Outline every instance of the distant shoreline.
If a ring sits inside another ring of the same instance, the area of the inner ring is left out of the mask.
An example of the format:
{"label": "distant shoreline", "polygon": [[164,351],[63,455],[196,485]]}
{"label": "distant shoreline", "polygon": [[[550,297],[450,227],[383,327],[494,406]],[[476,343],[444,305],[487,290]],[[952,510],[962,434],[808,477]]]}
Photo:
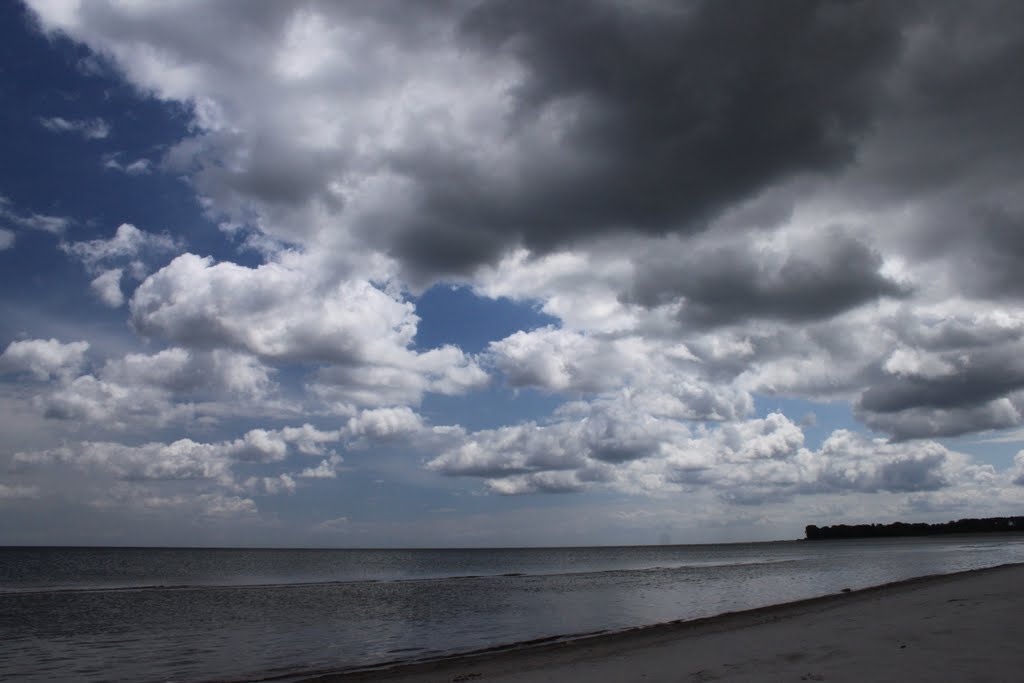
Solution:
{"label": "distant shoreline", "polygon": [[[940,680],[943,675],[969,679],[971,670],[956,668],[951,660],[958,652],[970,652],[972,659],[988,662],[988,672],[1000,681],[1015,674],[1024,663],[1024,654],[1011,641],[1024,613],[1024,596],[1017,590],[1024,577],[1024,563],[911,578],[866,588],[692,620],[681,620],[606,633],[588,634],[521,643],[424,660],[332,672],[297,674],[264,679],[324,683],[378,682],[421,683],[438,680],[527,682],[546,680],[630,681],[688,680],[687,673],[696,680],[803,675],[793,680],[887,680],[886,671],[904,680]],[[848,640],[850,630],[861,627],[884,647],[867,640]],[[815,669],[833,672],[823,679]],[[954,612],[950,605],[970,609]]]}
{"label": "distant shoreline", "polygon": [[867,524],[849,525],[843,524],[820,527],[812,524],[805,527],[805,540],[830,540],[834,539],[879,538],[965,534],[1011,533],[1024,531],[1024,517],[992,517],[990,518],[969,518],[937,524],[895,522],[887,524]]}

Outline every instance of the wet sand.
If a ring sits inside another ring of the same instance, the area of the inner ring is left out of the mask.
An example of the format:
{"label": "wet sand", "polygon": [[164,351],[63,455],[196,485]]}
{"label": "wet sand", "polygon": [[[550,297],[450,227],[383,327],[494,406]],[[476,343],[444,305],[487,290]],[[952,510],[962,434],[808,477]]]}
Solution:
{"label": "wet sand", "polygon": [[664,624],[600,636],[462,656],[398,667],[313,677],[306,680],[322,683],[389,681],[407,683],[515,682],[520,683],[587,681],[592,683],[710,681],[1009,681],[1024,680],[1024,565],[1012,565],[935,577],[924,577],[867,589],[693,621]]}

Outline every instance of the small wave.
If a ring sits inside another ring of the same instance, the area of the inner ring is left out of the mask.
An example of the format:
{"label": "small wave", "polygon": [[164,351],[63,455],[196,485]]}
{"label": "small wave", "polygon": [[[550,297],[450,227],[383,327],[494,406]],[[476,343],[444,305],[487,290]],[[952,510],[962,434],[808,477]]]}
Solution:
{"label": "small wave", "polygon": [[387,579],[377,578],[251,583],[193,583],[124,585],[0,587],[0,597],[27,596],[47,594],[107,593],[120,592],[278,589],[321,587],[370,584],[393,584],[423,582],[466,581],[483,581],[505,579],[524,579],[641,574],[661,572],[680,572],[795,563],[808,559],[802,557],[724,562],[688,562],[676,564],[635,567],[618,567],[569,571],[510,572],[487,574],[468,574],[397,578]]}

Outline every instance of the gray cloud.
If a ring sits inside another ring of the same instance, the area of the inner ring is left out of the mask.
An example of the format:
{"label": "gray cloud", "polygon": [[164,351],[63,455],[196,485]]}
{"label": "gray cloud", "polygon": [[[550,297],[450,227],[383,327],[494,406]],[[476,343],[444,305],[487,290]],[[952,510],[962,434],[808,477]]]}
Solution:
{"label": "gray cloud", "polygon": [[494,171],[430,149],[406,151],[399,170],[415,178],[423,199],[412,223],[400,235],[394,251],[416,267],[451,269],[495,257],[505,245],[520,239],[530,248],[545,250],[597,232],[627,229],[652,234],[697,230],[729,204],[796,172],[836,170],[849,162],[870,119],[880,80],[900,50],[900,22],[877,5],[795,2],[781,4],[700,2],[689,6],[559,2],[538,4],[487,1],[464,18],[462,34],[488,55],[496,49],[517,59],[526,74],[511,92],[515,105],[505,134],[527,146],[536,127],[554,126],[555,148],[540,149],[514,171],[516,181],[499,183]]}
{"label": "gray cloud", "polygon": [[924,438],[948,437],[989,430],[1015,427],[1021,425],[1024,412],[1024,398],[1018,394],[1012,398],[998,398],[980,405],[944,408],[926,407],[917,406],[894,412],[870,412],[860,409],[855,411],[856,416],[872,429],[889,434],[897,441]]}
{"label": "gray cloud", "polygon": [[[922,3],[919,15],[906,27],[905,46],[898,72],[888,86],[885,115],[868,146],[865,170],[875,179],[863,178],[877,193],[875,199],[892,194],[921,196],[937,190],[954,191],[966,183],[979,193],[964,197],[976,205],[992,196],[991,180],[999,187],[1009,176],[1019,176],[1019,166],[1015,163],[1024,143],[1014,132],[1024,106],[1024,93],[1009,85],[1024,78],[1024,10],[1018,3],[995,0],[983,0],[968,7],[956,1]],[[935,252],[944,248],[942,244],[922,242],[917,246]]]}
{"label": "gray cloud", "polygon": [[1024,207],[985,207],[977,210],[967,217],[966,224],[971,226],[971,239],[960,248],[967,258],[958,259],[959,267],[965,269],[970,276],[960,279],[969,290],[978,295],[998,299],[1024,299],[1024,279],[1020,275],[1024,262]]}
{"label": "gray cloud", "polygon": [[855,412],[867,425],[901,439],[957,435],[972,432],[1018,426],[1022,420],[1024,380],[1020,322],[1010,317],[976,315],[974,319],[952,316],[929,325],[900,320],[907,338],[921,344],[918,348],[901,348],[894,351],[872,375],[870,383],[855,402]]}
{"label": "gray cloud", "polygon": [[39,489],[35,486],[15,485],[0,484],[0,502],[7,500],[15,500],[32,499],[38,497],[39,493]]}
{"label": "gray cloud", "polygon": [[910,294],[910,288],[879,273],[882,263],[881,256],[861,242],[834,230],[824,243],[775,257],[750,242],[690,250],[669,260],[654,255],[637,274],[631,298],[648,307],[681,302],[680,317],[688,324],[711,326],[762,318],[777,319],[795,322],[829,317],[882,296],[905,297]]}
{"label": "gray cloud", "polygon": [[1021,346],[1017,344],[968,353],[956,352],[939,357],[946,363],[946,371],[934,376],[911,374],[893,375],[864,392],[858,403],[859,408],[866,411],[889,413],[920,406],[938,408],[977,405],[1024,387],[1024,360],[1021,356]]}
{"label": "gray cloud", "polygon": [[[603,233],[660,234],[698,231],[729,206],[795,174],[839,171],[850,163],[874,119],[885,79],[901,54],[907,9],[887,5],[829,2],[739,3],[518,3],[498,1],[467,5],[452,3],[426,11],[410,5],[312,3],[300,9],[225,5],[207,9],[199,28],[190,13],[162,7],[130,16],[103,7],[64,17],[37,8],[46,19],[110,52],[129,76],[163,97],[193,102],[201,131],[169,154],[171,166],[188,172],[216,209],[241,217],[302,209],[315,204],[339,215],[366,240],[401,259],[410,277],[424,279],[440,273],[465,273],[519,244],[544,252]],[[373,182],[390,183],[388,194],[401,196],[382,205],[365,206]],[[293,216],[282,225],[262,224],[279,236],[300,236],[309,229]],[[221,36],[241,34],[252,38],[228,49]],[[267,82],[287,89],[288,99],[275,101]],[[316,109],[335,105],[347,115],[332,119]],[[159,64],[150,52],[139,52],[141,44],[159,50]],[[352,69],[349,51],[358,52],[360,70]]]}

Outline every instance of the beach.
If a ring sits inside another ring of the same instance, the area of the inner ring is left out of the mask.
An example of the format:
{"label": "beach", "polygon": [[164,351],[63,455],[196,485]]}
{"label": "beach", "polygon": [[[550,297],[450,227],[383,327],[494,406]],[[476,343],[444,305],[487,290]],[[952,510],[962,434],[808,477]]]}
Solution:
{"label": "beach", "polygon": [[480,682],[533,683],[575,680],[595,682],[773,681],[1016,681],[1024,668],[1024,651],[1018,639],[1024,624],[1024,565],[1018,564],[946,575],[923,577],[875,587],[703,619],[657,625],[565,642],[532,645],[392,668],[307,678],[308,683],[337,683],[385,681],[400,683]]}

